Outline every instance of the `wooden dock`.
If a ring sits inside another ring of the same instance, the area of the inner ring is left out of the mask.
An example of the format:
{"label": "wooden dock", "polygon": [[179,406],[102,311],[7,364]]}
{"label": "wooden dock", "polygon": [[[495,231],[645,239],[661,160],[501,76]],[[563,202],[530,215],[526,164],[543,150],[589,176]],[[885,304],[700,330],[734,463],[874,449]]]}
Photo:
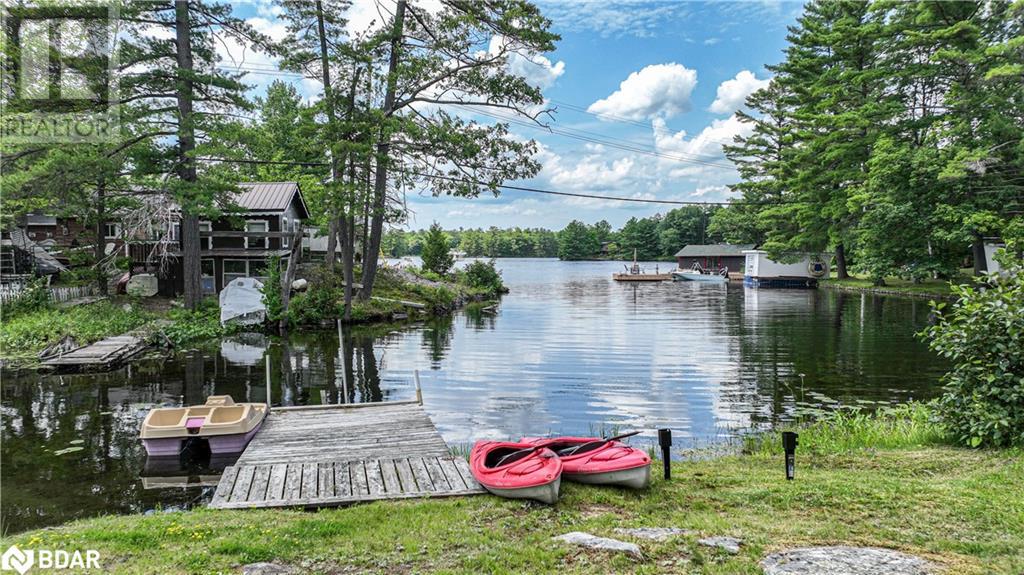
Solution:
{"label": "wooden dock", "polygon": [[371,500],[480,494],[485,490],[472,478],[466,459],[451,456],[447,446],[418,401],[275,408],[234,466],[225,468],[209,507],[218,509],[264,507],[327,507]]}
{"label": "wooden dock", "polygon": [[84,369],[93,370],[112,369],[131,357],[144,350],[148,345],[145,337],[140,331],[135,331],[116,336],[109,337],[91,344],[79,347],[64,353],[46,358],[41,361],[42,365],[57,368]]}
{"label": "wooden dock", "polygon": [[614,281],[635,282],[656,282],[673,280],[671,274],[648,274],[614,273],[612,277]]}

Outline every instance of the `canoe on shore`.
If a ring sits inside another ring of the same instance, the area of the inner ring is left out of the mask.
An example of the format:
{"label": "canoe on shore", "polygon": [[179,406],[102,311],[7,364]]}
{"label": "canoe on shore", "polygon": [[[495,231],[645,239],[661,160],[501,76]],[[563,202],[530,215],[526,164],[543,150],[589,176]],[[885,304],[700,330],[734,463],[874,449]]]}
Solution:
{"label": "canoe on shore", "polygon": [[555,453],[541,446],[523,443],[487,441],[478,441],[472,448],[470,456],[470,468],[477,481],[493,494],[502,497],[520,499],[531,499],[550,504],[555,503],[558,499],[562,470],[562,465]]}
{"label": "canoe on shore", "polygon": [[562,463],[564,478],[573,482],[600,485],[613,485],[638,489],[646,488],[651,482],[651,457],[642,450],[628,446],[622,442],[593,437],[558,437],[548,438],[526,437],[521,439],[521,443],[545,447],[556,453]]}

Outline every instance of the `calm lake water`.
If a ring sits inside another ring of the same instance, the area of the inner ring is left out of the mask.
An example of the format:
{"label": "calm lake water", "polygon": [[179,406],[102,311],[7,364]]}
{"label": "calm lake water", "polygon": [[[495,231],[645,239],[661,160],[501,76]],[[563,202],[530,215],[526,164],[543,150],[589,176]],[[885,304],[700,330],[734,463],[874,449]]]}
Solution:
{"label": "calm lake water", "polygon": [[340,341],[337,330],[303,331],[284,339],[248,334],[171,356],[149,358],[115,372],[97,375],[40,375],[33,372],[2,373],[2,519],[4,533],[16,532],[98,514],[143,512],[192,505],[208,496],[217,474],[232,461],[212,461],[200,454],[171,465],[148,460],[137,436],[141,421],[152,406],[202,403],[209,394],[229,394],[237,401],[267,401],[265,357],[271,358],[270,400],[275,406],[411,399],[415,397],[413,372],[420,369],[425,407],[449,445],[467,443],[481,437],[506,438],[549,433],[580,434],[639,429],[650,439],[657,428],[671,427],[679,445],[704,444],[791,419],[803,409],[843,405],[868,407],[934,397],[943,366],[914,335],[929,321],[927,301],[826,291],[775,290],[683,283],[625,285],[611,281],[610,273],[622,270],[622,263],[508,259],[497,262],[511,291],[494,312],[463,312],[452,317],[399,326],[347,329]]}

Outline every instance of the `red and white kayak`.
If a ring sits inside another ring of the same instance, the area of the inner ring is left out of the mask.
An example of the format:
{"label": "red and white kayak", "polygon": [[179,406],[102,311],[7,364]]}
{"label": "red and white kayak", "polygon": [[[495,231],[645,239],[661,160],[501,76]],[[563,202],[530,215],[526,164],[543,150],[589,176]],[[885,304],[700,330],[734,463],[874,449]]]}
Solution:
{"label": "red and white kayak", "polygon": [[522,443],[546,447],[557,454],[563,465],[563,477],[573,482],[601,485],[615,485],[638,489],[646,488],[651,482],[651,459],[646,452],[618,441],[592,437],[559,437],[549,438],[528,437],[520,439]]}
{"label": "red and white kayak", "polygon": [[470,459],[470,468],[477,481],[493,494],[508,498],[534,499],[549,504],[555,503],[558,498],[562,469],[562,464],[553,452],[542,446],[512,442],[478,441],[471,450]]}

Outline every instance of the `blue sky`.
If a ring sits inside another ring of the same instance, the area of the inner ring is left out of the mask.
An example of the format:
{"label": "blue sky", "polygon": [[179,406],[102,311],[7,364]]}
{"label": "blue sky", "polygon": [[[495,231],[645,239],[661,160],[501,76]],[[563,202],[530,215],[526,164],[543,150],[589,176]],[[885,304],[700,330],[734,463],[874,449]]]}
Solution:
{"label": "blue sky", "polygon": [[[787,27],[801,12],[800,2],[543,2],[539,3],[543,12],[553,20],[553,29],[562,36],[554,52],[517,60],[509,65],[539,86],[556,113],[551,125],[556,133],[513,125],[515,135],[540,142],[541,150],[536,158],[545,166],[537,177],[518,184],[545,189],[603,195],[695,201],[721,201],[729,196],[726,186],[738,179],[721,152],[721,145],[748,128],[732,117],[744,97],[771,77],[764,65],[781,61]],[[436,220],[447,228],[507,226],[560,228],[574,218],[590,223],[604,218],[617,227],[632,216],[647,216],[670,208],[664,206],[548,196],[506,190],[497,198],[463,199],[431,196],[429,190],[410,190],[407,201],[412,213],[408,228],[425,228]],[[241,5],[235,10],[272,36],[284,32],[270,5]],[[365,26],[375,12],[374,3],[390,0],[355,0],[352,10],[352,27]],[[320,87],[314,82],[298,78],[282,78],[296,83],[305,95],[314,97]],[[267,57],[246,53],[246,67],[274,65]],[[260,91],[276,76],[252,75],[247,79]]]}

